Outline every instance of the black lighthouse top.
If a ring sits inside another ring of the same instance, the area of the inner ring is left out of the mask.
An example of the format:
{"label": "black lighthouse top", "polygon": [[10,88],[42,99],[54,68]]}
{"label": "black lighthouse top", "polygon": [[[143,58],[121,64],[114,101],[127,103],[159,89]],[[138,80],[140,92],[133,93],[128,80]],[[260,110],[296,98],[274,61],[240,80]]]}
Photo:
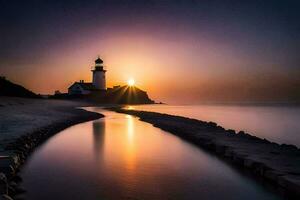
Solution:
{"label": "black lighthouse top", "polygon": [[91,71],[94,72],[100,71],[105,72],[107,71],[103,69],[103,61],[98,55],[98,57],[95,61],[95,65]]}
{"label": "black lighthouse top", "polygon": [[103,64],[103,60],[102,59],[101,60],[99,56],[95,61],[95,64]]}

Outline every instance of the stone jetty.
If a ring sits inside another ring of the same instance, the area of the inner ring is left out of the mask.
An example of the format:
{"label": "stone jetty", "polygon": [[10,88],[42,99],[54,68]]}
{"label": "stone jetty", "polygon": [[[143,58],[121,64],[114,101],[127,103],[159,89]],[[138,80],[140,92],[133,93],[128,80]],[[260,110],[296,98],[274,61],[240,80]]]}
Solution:
{"label": "stone jetty", "polygon": [[252,172],[256,175],[273,184],[285,194],[282,195],[289,197],[300,197],[300,150],[296,146],[283,144],[281,145],[251,135],[242,131],[236,132],[233,130],[227,130],[213,122],[207,122],[184,117],[145,111],[129,110],[121,108],[109,108],[110,110],[135,116],[140,118],[140,120],[150,123],[154,126],[176,135],[212,152],[238,166],[244,169]]}

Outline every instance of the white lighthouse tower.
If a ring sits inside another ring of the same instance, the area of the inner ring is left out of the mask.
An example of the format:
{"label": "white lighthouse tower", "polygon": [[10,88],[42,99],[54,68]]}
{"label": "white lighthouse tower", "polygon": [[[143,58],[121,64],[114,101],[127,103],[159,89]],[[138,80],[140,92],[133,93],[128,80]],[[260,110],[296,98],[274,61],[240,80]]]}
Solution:
{"label": "white lighthouse tower", "polygon": [[106,70],[103,69],[103,60],[98,57],[95,61],[95,66],[93,70],[92,69],[93,77],[93,81],[92,83],[95,88],[101,90],[106,90],[106,79],[105,74]]}

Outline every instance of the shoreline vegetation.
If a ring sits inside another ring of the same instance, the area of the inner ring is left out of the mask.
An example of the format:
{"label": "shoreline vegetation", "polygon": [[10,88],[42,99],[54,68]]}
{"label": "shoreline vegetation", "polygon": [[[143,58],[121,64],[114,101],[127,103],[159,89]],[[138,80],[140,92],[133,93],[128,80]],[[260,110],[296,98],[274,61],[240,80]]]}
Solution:
{"label": "shoreline vegetation", "polygon": [[102,114],[91,112],[78,108],[82,106],[88,106],[81,102],[77,102],[56,100],[29,99],[10,97],[0,97],[0,150],[0,200],[5,199],[14,199],[25,191],[17,185],[22,180],[18,175],[19,170],[31,153],[38,146],[52,136],[69,127],[76,124],[104,117]]}
{"label": "shoreline vegetation", "polygon": [[232,129],[227,130],[213,122],[206,122],[194,119],[178,116],[145,111],[130,110],[119,107],[107,108],[108,109],[120,113],[132,115],[139,118],[140,120],[151,124],[155,127],[176,135],[227,160],[234,165],[245,170],[250,172],[277,187],[278,190],[282,191],[283,196],[293,198],[300,196],[300,149],[293,145],[284,144],[280,145],[257,137],[241,131],[237,133]]}

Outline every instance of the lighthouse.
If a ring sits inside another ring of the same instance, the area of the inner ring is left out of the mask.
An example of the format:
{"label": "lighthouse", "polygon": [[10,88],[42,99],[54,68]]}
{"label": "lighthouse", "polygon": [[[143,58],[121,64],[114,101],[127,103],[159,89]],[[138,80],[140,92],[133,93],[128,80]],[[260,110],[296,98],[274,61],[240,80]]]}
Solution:
{"label": "lighthouse", "polygon": [[93,70],[91,70],[93,75],[92,83],[95,88],[95,89],[102,90],[106,90],[106,79],[105,74],[106,70],[104,70],[103,65],[103,60],[98,57],[95,61],[95,65]]}
{"label": "lighthouse", "polygon": [[95,61],[95,66],[92,67],[92,82],[84,82],[84,80],[81,80],[78,82],[73,83],[68,89],[68,94],[71,95],[87,95],[93,93],[99,93],[106,92],[106,78],[105,74],[106,70],[104,70],[103,61],[99,56]]}

